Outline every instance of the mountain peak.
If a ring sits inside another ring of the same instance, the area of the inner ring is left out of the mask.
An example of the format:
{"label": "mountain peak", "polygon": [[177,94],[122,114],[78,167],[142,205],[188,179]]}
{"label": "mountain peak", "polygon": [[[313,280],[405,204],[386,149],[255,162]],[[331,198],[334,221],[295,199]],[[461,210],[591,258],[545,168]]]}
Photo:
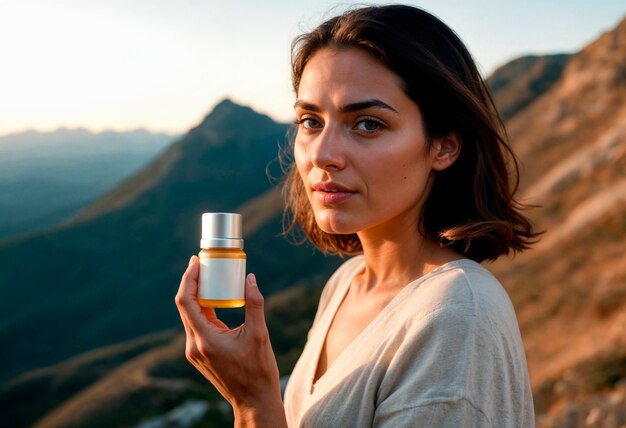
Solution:
{"label": "mountain peak", "polygon": [[207,115],[199,125],[190,131],[190,134],[199,133],[203,135],[215,135],[223,139],[236,135],[240,137],[249,137],[261,135],[267,132],[271,133],[275,132],[277,126],[284,126],[277,123],[268,116],[254,111],[251,107],[238,104],[227,98],[226,98],[216,104],[212,111]]}
{"label": "mountain peak", "polygon": [[233,102],[230,98],[226,97],[217,103],[214,107],[212,113],[222,110],[227,109],[232,109],[240,107],[243,107]]}
{"label": "mountain peak", "polygon": [[[215,123],[224,120],[229,120],[241,118],[245,117],[250,118],[253,116],[259,115],[259,113],[255,112],[251,107],[238,104],[227,98],[226,98],[216,104],[211,112],[206,116],[204,121]],[[238,127],[242,127],[240,123]]]}

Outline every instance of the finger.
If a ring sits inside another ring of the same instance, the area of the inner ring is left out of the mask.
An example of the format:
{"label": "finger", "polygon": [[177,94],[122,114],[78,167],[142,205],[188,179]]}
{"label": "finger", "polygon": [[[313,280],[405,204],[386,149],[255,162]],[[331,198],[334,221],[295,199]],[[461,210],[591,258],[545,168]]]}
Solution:
{"label": "finger", "polygon": [[188,338],[193,338],[194,336],[193,330],[189,324],[188,317],[186,316],[187,308],[190,304],[189,299],[189,288],[188,281],[189,276],[188,272],[191,266],[194,261],[194,256],[192,256],[190,260],[187,268],[184,274],[180,284],[179,289],[175,297],[175,302],[181,318],[182,323]]}
{"label": "finger", "polygon": [[190,258],[189,263],[182,277],[178,292],[176,298],[176,303],[186,305],[191,301],[196,299],[198,287],[199,266],[198,257],[194,255]]}
{"label": "finger", "polygon": [[245,324],[251,326],[265,326],[264,309],[264,300],[262,295],[259,291],[255,275],[251,273],[246,277],[245,298],[246,302],[245,317]]}
{"label": "finger", "polygon": [[210,307],[202,307],[202,310],[206,319],[211,323],[221,329],[230,329],[227,325],[217,318],[214,308]]}
{"label": "finger", "polygon": [[186,271],[183,275],[177,296],[176,301],[181,317],[186,319],[187,323],[191,330],[202,332],[216,328],[213,323],[209,323],[197,299],[199,267],[199,260],[197,256],[192,256]]}

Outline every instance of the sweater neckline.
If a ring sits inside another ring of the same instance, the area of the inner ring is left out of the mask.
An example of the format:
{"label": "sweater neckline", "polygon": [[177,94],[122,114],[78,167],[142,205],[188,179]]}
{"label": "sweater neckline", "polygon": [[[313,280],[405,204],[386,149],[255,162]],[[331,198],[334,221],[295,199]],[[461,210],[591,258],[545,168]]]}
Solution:
{"label": "sweater neckline", "polygon": [[355,276],[362,271],[365,266],[364,255],[354,256],[354,266],[346,275],[345,280],[341,283],[328,304],[326,310],[330,311],[329,316],[324,316],[324,323],[318,327],[323,329],[323,333],[315,344],[313,358],[314,364],[308,369],[312,371],[308,377],[307,393],[311,396],[333,377],[328,375],[342,365],[342,361],[352,348],[361,348],[369,332],[389,316],[395,307],[405,300],[403,296],[425,281],[439,274],[459,267],[477,265],[475,261],[468,259],[458,259],[443,264],[422,276],[406,284],[390,301],[361,331],[341,352],[329,366],[319,379],[315,380],[315,375],[317,371],[322,350],[331,325],[341,304],[345,297]]}

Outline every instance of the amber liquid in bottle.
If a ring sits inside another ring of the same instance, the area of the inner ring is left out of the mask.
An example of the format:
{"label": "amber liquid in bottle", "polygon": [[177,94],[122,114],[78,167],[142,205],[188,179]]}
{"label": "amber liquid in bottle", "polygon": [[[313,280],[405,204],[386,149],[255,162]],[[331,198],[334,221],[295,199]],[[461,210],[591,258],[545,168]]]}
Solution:
{"label": "amber liquid in bottle", "polygon": [[[211,282],[210,287],[214,290],[224,288],[230,289],[226,294],[232,295],[233,291],[241,297],[234,299],[222,298],[203,298],[215,296],[201,296],[199,292],[198,299],[199,304],[204,307],[221,308],[233,308],[245,306],[244,292],[245,268],[246,253],[242,250],[238,248],[207,248],[201,250],[199,254],[200,264],[200,276],[199,283],[201,289],[203,283]],[[241,289],[241,292],[236,292],[234,289]]]}

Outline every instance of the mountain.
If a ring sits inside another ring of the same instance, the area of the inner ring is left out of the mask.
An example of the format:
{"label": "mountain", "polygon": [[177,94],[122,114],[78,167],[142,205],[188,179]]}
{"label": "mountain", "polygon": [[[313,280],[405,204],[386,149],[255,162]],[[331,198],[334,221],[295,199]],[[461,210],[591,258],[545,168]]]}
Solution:
{"label": "mountain", "polygon": [[134,338],[149,333],[180,326],[180,321],[172,300],[190,255],[199,252],[200,219],[202,212],[239,211],[244,213],[244,233],[249,269],[257,274],[265,293],[293,286],[303,274],[306,279],[325,275],[339,263],[333,259],[325,259],[306,246],[294,248],[280,236],[282,209],[278,192],[268,180],[267,174],[281,175],[276,159],[279,146],[285,144],[287,125],[275,123],[268,117],[226,100],[216,106],[204,120],[136,175],[128,179],[98,202],[68,223],[51,231],[0,245],[0,364],[0,380],[6,380],[26,370],[54,363],[94,348]]}
{"label": "mountain", "polygon": [[545,92],[559,79],[564,68],[570,58],[570,54],[555,54],[542,56],[532,55],[518,58],[496,69],[488,79],[488,83],[500,114],[505,121],[510,119],[517,113],[533,102],[539,96]]}
{"label": "mountain", "polygon": [[[525,202],[540,205],[527,212],[546,233],[534,249],[512,258],[504,258],[488,266],[504,283],[516,308],[526,349],[539,427],[622,427],[626,422],[626,216],[624,178],[626,174],[626,20],[619,26],[565,61],[557,78],[533,91],[512,88],[553,75],[549,68],[535,65],[549,59],[524,60],[509,68],[504,83],[493,91],[496,102],[517,106],[506,123],[512,145],[520,157],[522,167],[521,196]],[[42,369],[26,372],[0,386],[0,408],[7,409],[0,425],[71,426],[135,426],[142,422],[172,421],[200,400],[206,406],[198,411],[202,426],[233,426],[227,406],[185,360],[181,329],[137,338],[126,334],[127,342],[114,344],[112,339],[107,346]],[[193,177],[204,177],[193,163],[197,153],[180,142],[151,167],[149,186],[138,176],[122,184],[128,190],[109,193],[110,202],[91,209],[49,242],[37,241],[26,249],[0,248],[0,263],[16,251],[28,258],[39,248],[56,251],[61,241],[90,230],[84,241],[74,240],[75,247],[63,249],[70,255],[85,250],[93,281],[94,293],[103,286],[96,277],[116,278],[124,284],[111,290],[110,297],[148,315],[156,308],[163,318],[173,308],[160,306],[159,297],[169,305],[189,253],[197,251],[198,215],[187,213],[177,221],[165,216],[172,202],[182,211],[188,206],[165,192],[182,191],[179,176],[186,167],[194,170]],[[277,234],[279,229],[280,197],[259,173],[264,187],[250,199],[244,194],[237,210],[244,213],[246,247],[251,263],[278,263],[258,280],[267,298],[266,317],[281,374],[288,374],[302,347],[317,304],[319,287],[337,260],[320,258],[305,247],[290,247]],[[143,269],[145,255],[133,264],[116,255],[124,246],[91,255],[93,228],[103,227],[100,219],[122,216],[128,223],[116,222],[100,238],[107,242],[121,236],[133,246],[159,259]],[[159,207],[170,228],[155,241],[145,223],[154,224],[157,220],[133,207],[147,197],[154,208],[154,192],[148,189],[159,189],[164,200]],[[128,322],[123,328],[136,329],[136,319],[119,310],[100,311],[93,316],[88,312],[98,307],[91,305],[78,323],[100,318],[103,312],[110,318],[101,322],[119,330],[118,316]],[[254,113],[226,101],[210,114],[224,122],[246,110],[253,118]],[[73,288],[82,286],[77,279],[90,273],[67,263],[58,270]],[[168,290],[158,296],[147,294],[142,275],[153,273],[153,295],[162,287]],[[182,139],[199,151],[216,140],[190,140],[193,130]],[[283,141],[284,127],[268,135],[273,144]],[[185,201],[194,201],[199,191],[189,183]],[[12,276],[32,280],[33,276],[24,267]],[[151,298],[135,306],[136,290]],[[31,404],[33,394],[46,402],[36,407]],[[146,246],[132,244],[139,231]],[[517,92],[524,101],[506,100]],[[131,300],[128,304],[120,289],[128,290]],[[0,275],[13,264],[0,264]],[[50,265],[45,265],[51,279],[56,276]],[[198,186],[208,192],[209,179]],[[234,140],[219,139],[219,144],[232,144]],[[259,128],[270,120],[257,118]],[[282,277],[293,274],[287,282],[279,284]],[[19,326],[28,337],[27,323]],[[11,341],[0,341],[3,351]],[[170,258],[159,255],[166,247]],[[20,300],[14,299],[11,307],[19,307]],[[183,218],[195,224],[182,226]],[[105,281],[112,289],[116,280]],[[174,265],[171,269],[153,267]]]}
{"label": "mountain", "polygon": [[[230,407],[184,357],[184,337],[178,329],[149,335],[123,343],[103,347],[55,365],[26,373],[0,386],[0,426],[72,427],[77,426],[104,427],[116,427],[135,426],[137,422],[166,414],[168,423],[164,426],[190,426],[186,424],[175,425],[169,414],[199,400],[207,404],[202,415],[203,427],[225,427],[233,425]],[[281,373],[289,374],[299,356],[316,309],[321,289],[301,282],[286,290],[273,293],[266,299],[266,319]]]}
{"label": "mountain", "polygon": [[612,31],[608,32],[567,60],[559,78],[549,89],[506,122],[509,136],[522,162],[522,195],[525,202],[540,205],[530,213],[535,221],[547,233],[534,249],[511,260],[501,260],[492,267],[508,288],[516,307],[526,348],[540,427],[565,426],[623,426],[626,422],[626,265],[626,18]]}
{"label": "mountain", "polygon": [[175,138],[171,135],[151,133],[147,131],[117,132],[108,131],[95,133],[82,129],[60,129],[53,132],[28,131],[0,137],[0,240],[20,234],[43,230],[66,220],[84,206],[134,172],[140,169],[156,156]]}

